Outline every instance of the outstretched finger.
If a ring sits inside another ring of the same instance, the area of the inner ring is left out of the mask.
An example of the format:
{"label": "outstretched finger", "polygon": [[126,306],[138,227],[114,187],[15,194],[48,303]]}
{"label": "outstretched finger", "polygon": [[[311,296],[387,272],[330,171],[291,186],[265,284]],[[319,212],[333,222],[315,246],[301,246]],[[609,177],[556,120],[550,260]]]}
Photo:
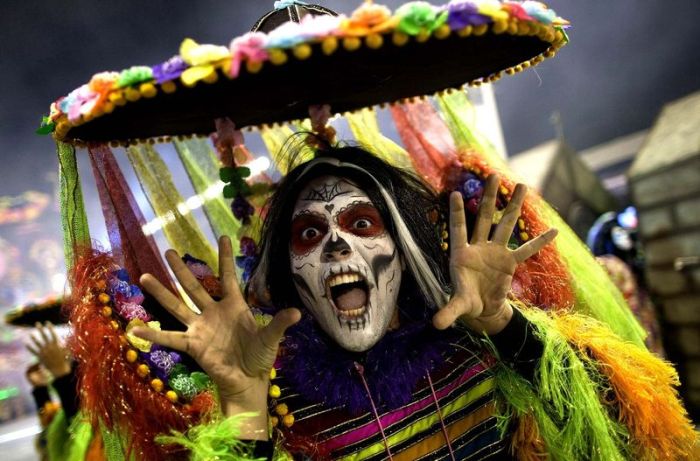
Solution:
{"label": "outstretched finger", "polygon": [[462,195],[458,192],[452,192],[450,195],[450,217],[449,221],[450,229],[450,247],[451,253],[467,245],[468,243],[468,234],[464,209],[464,205]]}
{"label": "outstretched finger", "polygon": [[31,353],[36,356],[40,355],[39,354],[39,350],[29,344],[25,344],[26,349]]}
{"label": "outstretched finger", "polygon": [[135,327],[129,332],[138,337],[157,344],[184,352],[190,354],[190,343],[186,332],[176,331],[162,331],[156,330],[146,327]]}
{"label": "outstretched finger", "polygon": [[446,329],[456,322],[461,316],[466,315],[472,310],[467,300],[460,296],[453,296],[447,304],[434,315],[432,321],[435,328],[441,330]]}
{"label": "outstretched finger", "polygon": [[39,353],[44,349],[45,345],[36,335],[36,333],[30,336],[30,339],[38,352],[36,353]]}
{"label": "outstretched finger", "polygon": [[552,242],[558,233],[557,229],[551,228],[534,239],[521,246],[513,252],[515,258],[518,263],[520,263],[526,260],[538,252],[547,245]]}
{"label": "outstretched finger", "polygon": [[48,344],[50,341],[49,337],[46,330],[45,326],[43,325],[39,322],[38,321],[35,325],[42,339],[44,344]]}
{"label": "outstretched finger", "polygon": [[497,175],[493,174],[487,178],[483,196],[477,212],[477,218],[472,239],[472,243],[487,241],[493,221],[493,217],[496,206],[496,200],[499,183],[499,179]]}
{"label": "outstretched finger", "polygon": [[237,281],[234,265],[234,260],[231,239],[227,236],[222,236],[219,240],[219,272],[223,296],[226,297],[231,296],[237,301],[242,301],[242,296]]}
{"label": "outstretched finger", "polygon": [[298,322],[301,318],[301,312],[295,308],[287,308],[277,313],[266,327],[260,331],[262,341],[264,345],[270,349],[276,350],[287,329]]}
{"label": "outstretched finger", "polygon": [[183,324],[188,325],[196,319],[196,314],[191,310],[177,297],[150,274],[145,274],[140,277],[140,282],[144,289],[154,297],[165,309],[176,317]]}
{"label": "outstretched finger", "polygon": [[46,326],[47,330],[48,330],[51,341],[55,343],[58,343],[58,337],[55,331],[55,329],[52,323],[47,321]]}
{"label": "outstretched finger", "polygon": [[494,232],[492,238],[492,242],[504,245],[507,244],[519,217],[521,213],[521,208],[528,188],[522,184],[517,184],[514,190],[510,200],[499,223]]}
{"label": "outstretched finger", "polygon": [[198,308],[203,311],[213,303],[212,299],[204,288],[182,260],[176,251],[172,250],[167,250],[165,254],[166,259],[175,276],[180,283],[182,287]]}

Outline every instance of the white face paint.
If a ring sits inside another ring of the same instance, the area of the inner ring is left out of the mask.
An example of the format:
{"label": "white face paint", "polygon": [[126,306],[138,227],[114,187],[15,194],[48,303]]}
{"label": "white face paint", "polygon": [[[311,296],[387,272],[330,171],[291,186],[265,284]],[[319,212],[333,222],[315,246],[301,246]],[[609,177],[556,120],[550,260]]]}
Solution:
{"label": "white face paint", "polygon": [[366,193],[348,180],[333,176],[324,176],[311,181],[300,193],[296,202],[291,225],[290,260],[295,285],[301,299],[324,330],[342,347],[352,351],[364,351],[372,347],[385,333],[395,313],[402,269],[398,251],[377,210]]}

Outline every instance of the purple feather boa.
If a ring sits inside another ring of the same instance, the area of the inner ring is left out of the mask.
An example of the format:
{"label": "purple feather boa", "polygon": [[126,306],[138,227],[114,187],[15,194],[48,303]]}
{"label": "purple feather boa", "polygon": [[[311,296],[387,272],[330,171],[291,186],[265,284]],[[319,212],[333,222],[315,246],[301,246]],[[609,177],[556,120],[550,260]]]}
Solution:
{"label": "purple feather boa", "polygon": [[460,336],[456,330],[438,331],[432,326],[428,317],[409,323],[403,318],[399,330],[389,332],[374,346],[365,353],[354,353],[341,348],[320,329],[312,316],[305,314],[301,322],[288,331],[284,346],[285,353],[280,363],[284,377],[294,389],[311,402],[321,402],[332,407],[339,406],[345,407],[351,414],[359,414],[371,410],[371,404],[355,365],[359,363],[363,366],[365,378],[375,404],[380,411],[398,408],[408,403],[420,379],[445,362],[446,355],[455,349],[452,345]]}

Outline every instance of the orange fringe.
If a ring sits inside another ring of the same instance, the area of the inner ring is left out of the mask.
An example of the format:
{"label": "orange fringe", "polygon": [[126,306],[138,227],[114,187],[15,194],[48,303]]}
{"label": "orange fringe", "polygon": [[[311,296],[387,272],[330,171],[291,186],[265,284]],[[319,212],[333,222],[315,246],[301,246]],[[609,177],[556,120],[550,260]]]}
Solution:
{"label": "orange fringe", "polygon": [[694,459],[698,437],[684,407],[680,401],[676,388],[680,383],[676,371],[669,363],[633,344],[625,342],[614,336],[606,326],[592,319],[578,315],[554,315],[557,329],[566,337],[571,344],[580,350],[582,359],[590,361],[607,379],[612,390],[611,400],[605,403],[611,405],[619,415],[619,420],[629,429],[635,453],[640,460],[671,461]]}
{"label": "orange fringe", "polygon": [[511,454],[515,455],[519,461],[544,461],[549,459],[544,442],[541,438],[537,423],[532,414],[526,414],[519,418],[516,429],[511,438]]}

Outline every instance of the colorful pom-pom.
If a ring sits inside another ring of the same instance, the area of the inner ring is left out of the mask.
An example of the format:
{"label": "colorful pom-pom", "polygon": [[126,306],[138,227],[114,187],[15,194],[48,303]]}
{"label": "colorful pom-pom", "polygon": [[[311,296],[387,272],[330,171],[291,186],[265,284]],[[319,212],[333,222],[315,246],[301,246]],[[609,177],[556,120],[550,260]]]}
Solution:
{"label": "colorful pom-pom", "polygon": [[447,38],[451,34],[451,30],[449,26],[447,24],[443,24],[434,31],[434,36],[438,39],[443,39]]}
{"label": "colorful pom-pom", "polygon": [[164,385],[163,381],[157,378],[154,378],[150,383],[151,387],[157,392],[161,392],[163,390],[164,386]]}
{"label": "colorful pom-pom", "polygon": [[461,37],[467,37],[473,34],[473,26],[469,25],[467,26],[462,28],[458,30],[458,35]]}
{"label": "colorful pom-pom", "polygon": [[326,55],[330,55],[334,53],[338,47],[338,39],[334,36],[330,36],[323,39],[321,44],[322,52]]}
{"label": "colorful pom-pom", "polygon": [[144,378],[149,375],[150,371],[148,365],[144,364],[140,364],[137,368],[137,373],[140,377]]}
{"label": "colorful pom-pom", "polygon": [[126,358],[127,362],[132,363],[133,363],[137,360],[138,356],[138,354],[135,350],[131,349],[129,349],[126,353]]}
{"label": "colorful pom-pom", "polygon": [[103,304],[107,304],[111,301],[111,297],[106,293],[100,293],[98,296],[98,301]]}
{"label": "colorful pom-pom", "polygon": [[176,392],[172,390],[168,390],[165,394],[166,398],[171,402],[173,403],[177,403],[178,401],[178,396]]}
{"label": "colorful pom-pom", "polygon": [[473,35],[477,36],[481,36],[485,34],[488,30],[488,24],[481,24],[479,25],[474,27],[473,30]]}
{"label": "colorful pom-pom", "polygon": [[270,419],[270,423],[272,426],[273,427],[277,427],[279,423],[279,418],[276,416],[271,416]]}
{"label": "colorful pom-pom", "polygon": [[277,385],[271,385],[269,389],[269,396],[272,398],[279,398],[281,395],[281,390],[279,386]]}

